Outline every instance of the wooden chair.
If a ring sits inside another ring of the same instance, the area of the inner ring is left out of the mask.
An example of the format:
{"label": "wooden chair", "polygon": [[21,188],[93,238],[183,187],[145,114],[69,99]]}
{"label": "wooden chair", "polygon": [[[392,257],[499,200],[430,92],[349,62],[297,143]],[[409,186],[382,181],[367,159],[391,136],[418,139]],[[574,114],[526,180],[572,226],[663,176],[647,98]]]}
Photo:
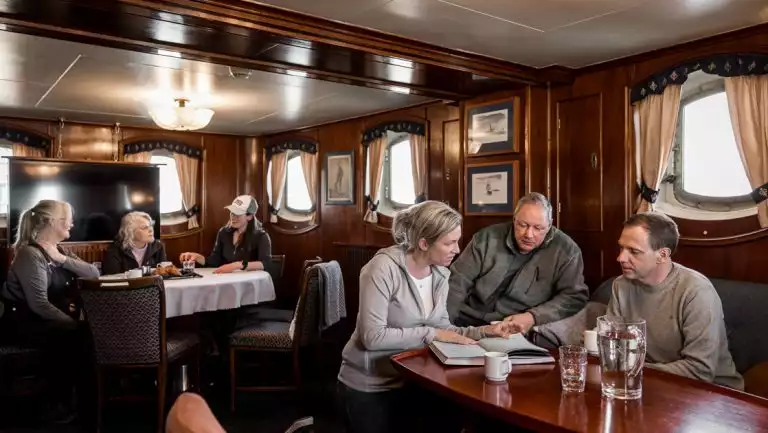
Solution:
{"label": "wooden chair", "polygon": [[[306,260],[303,265],[300,294],[294,314],[293,320],[262,320],[243,327],[230,335],[230,386],[231,411],[235,412],[235,404],[237,391],[291,391],[299,389],[301,385],[300,358],[299,357],[301,348],[307,346],[316,340],[318,331],[319,301],[319,285],[318,270],[313,266],[323,261],[319,258],[314,260]],[[237,379],[238,354],[245,351],[255,352],[292,354],[293,363],[293,384],[286,386],[238,386]],[[295,330],[292,338],[290,331],[291,321],[295,322]]]}
{"label": "wooden chair", "polygon": [[80,279],[79,283],[86,316],[93,339],[96,363],[97,383],[97,433],[101,428],[103,403],[105,399],[104,390],[104,376],[106,372],[121,369],[155,369],[157,377],[157,433],[163,433],[168,365],[189,358],[194,362],[194,385],[199,387],[199,339],[195,334],[166,335],[166,318],[164,284],[160,276],[131,279],[110,280]]}

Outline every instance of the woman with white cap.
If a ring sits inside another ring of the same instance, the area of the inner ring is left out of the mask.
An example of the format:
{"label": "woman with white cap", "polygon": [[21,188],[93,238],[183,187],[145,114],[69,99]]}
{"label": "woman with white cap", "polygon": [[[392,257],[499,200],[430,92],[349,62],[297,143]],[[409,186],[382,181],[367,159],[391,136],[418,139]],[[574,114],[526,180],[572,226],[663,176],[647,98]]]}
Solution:
{"label": "woman with white cap", "polygon": [[180,262],[193,260],[205,267],[216,267],[215,273],[228,273],[238,270],[264,270],[271,273],[271,241],[269,236],[263,229],[255,217],[258,207],[256,200],[251,195],[242,195],[235,198],[231,205],[225,207],[230,211],[230,222],[219,230],[213,250],[208,257],[192,252],[185,252],[180,255]]}

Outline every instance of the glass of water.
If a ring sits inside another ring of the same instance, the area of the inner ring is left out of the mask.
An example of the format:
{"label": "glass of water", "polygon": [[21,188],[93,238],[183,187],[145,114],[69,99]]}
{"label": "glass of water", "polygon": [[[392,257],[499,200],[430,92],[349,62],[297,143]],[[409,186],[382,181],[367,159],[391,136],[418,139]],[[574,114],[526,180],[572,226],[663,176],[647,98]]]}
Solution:
{"label": "glass of water", "polygon": [[585,388],[587,363],[587,352],[586,348],[582,346],[569,345],[567,346],[560,346],[559,351],[560,356],[559,358],[561,378],[561,385],[564,392],[584,392]]}
{"label": "glass of water", "polygon": [[638,399],[642,397],[642,389],[643,369],[646,352],[646,322],[642,319],[632,320],[621,317],[611,316],[602,316],[597,319],[598,329],[598,345],[601,367],[601,382],[602,394],[607,397],[627,400]]}

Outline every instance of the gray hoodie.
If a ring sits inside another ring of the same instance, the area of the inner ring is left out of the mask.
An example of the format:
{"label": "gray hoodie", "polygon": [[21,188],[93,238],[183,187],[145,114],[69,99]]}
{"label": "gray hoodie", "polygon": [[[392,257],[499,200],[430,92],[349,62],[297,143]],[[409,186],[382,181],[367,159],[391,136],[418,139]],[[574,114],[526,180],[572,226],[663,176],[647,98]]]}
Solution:
{"label": "gray hoodie", "polygon": [[432,266],[432,284],[434,308],[424,319],[424,306],[418,291],[407,274],[405,249],[399,246],[393,246],[381,250],[363,267],[360,274],[359,291],[360,304],[355,330],[342,353],[342,364],[337,378],[347,386],[358,391],[369,392],[384,391],[402,386],[402,382],[390,361],[392,355],[405,351],[424,347],[434,339],[435,328],[449,329],[475,340],[485,337],[481,328],[472,327],[460,328],[451,326],[446,308],[449,272],[446,267]]}

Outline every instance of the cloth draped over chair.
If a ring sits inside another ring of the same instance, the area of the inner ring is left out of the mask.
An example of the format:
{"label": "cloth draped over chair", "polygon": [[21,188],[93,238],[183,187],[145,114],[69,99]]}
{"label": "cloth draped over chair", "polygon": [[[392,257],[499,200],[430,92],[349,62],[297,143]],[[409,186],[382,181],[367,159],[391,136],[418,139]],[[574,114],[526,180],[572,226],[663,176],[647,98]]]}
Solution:
{"label": "cloth draped over chair", "polygon": [[278,214],[285,199],[284,194],[287,177],[288,151],[298,151],[301,159],[301,165],[311,204],[310,222],[315,223],[317,214],[317,202],[319,181],[318,170],[318,144],[314,141],[306,139],[289,139],[271,143],[266,146],[266,158],[270,165],[269,169],[271,186],[268,192],[269,201],[268,206],[271,223],[278,223]]}
{"label": "cloth draped over chair", "polygon": [[378,214],[377,210],[379,205],[380,185],[383,173],[385,154],[389,144],[387,132],[407,133],[411,144],[412,172],[414,183],[414,190],[416,197],[416,203],[426,200],[428,178],[427,167],[426,127],[424,123],[409,121],[394,121],[380,124],[365,131],[362,136],[361,143],[366,151],[371,166],[366,174],[369,187],[369,191],[365,198],[367,207],[363,220],[370,223],[378,223]]}
{"label": "cloth draped over chair", "polygon": [[637,211],[650,210],[658,195],[658,187],[666,167],[676,128],[680,102],[680,88],[691,73],[699,71],[724,77],[730,115],[737,147],[753,192],[751,196],[758,208],[758,217],[761,227],[768,227],[768,136],[768,54],[723,54],[685,62],[647,78],[632,88],[630,94],[635,116],[635,138],[638,167],[638,184],[641,190],[641,201]]}
{"label": "cloth draped over chair", "polygon": [[[183,206],[188,211],[196,205],[199,189],[199,172],[203,153],[200,149],[190,146],[185,143],[173,140],[153,140],[141,140],[123,144],[123,160],[127,162],[144,163],[149,163],[155,150],[165,150],[171,153],[175,161],[181,189]],[[187,216],[188,229],[193,229],[199,227],[196,214]]]}

